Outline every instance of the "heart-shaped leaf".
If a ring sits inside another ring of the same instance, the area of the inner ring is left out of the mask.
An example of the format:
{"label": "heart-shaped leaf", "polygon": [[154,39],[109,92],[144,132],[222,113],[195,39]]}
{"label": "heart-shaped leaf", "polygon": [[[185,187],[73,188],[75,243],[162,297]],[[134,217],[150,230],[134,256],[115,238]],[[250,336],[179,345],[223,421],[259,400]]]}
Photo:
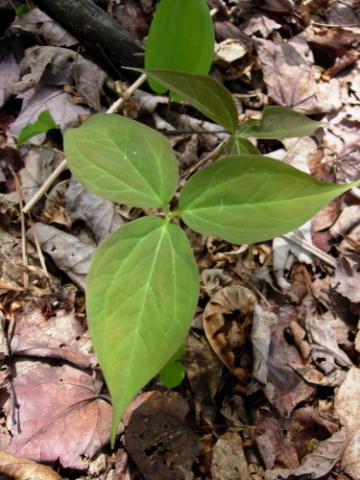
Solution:
{"label": "heart-shaped leaf", "polygon": [[176,158],[166,137],[152,129],[138,122],[122,116],[106,114],[95,114],[80,127],[76,129],[68,129],[65,134],[64,142],[64,150],[71,169],[74,174],[84,185],[87,189],[98,195],[119,203],[123,203],[138,207],[164,207],[175,194],[178,174]]}
{"label": "heart-shaped leaf", "polygon": [[317,128],[321,127],[323,123],[312,120],[300,113],[288,108],[280,106],[269,106],[264,108],[261,119],[250,119],[240,126],[238,130],[238,135],[245,137],[250,137],[262,139],[280,139],[307,136],[313,134]]}
{"label": "heart-shaped leaf", "polygon": [[87,296],[87,306],[89,326],[96,353],[103,371],[112,399],[114,409],[112,439],[114,440],[117,427],[121,417],[132,398],[152,377],[158,373],[177,351],[190,326],[198,299],[199,285],[197,267],[186,236],[178,226],[157,217],[145,217],[125,225],[107,239],[96,251],[88,277]]}
{"label": "heart-shaped leaf", "polygon": [[232,243],[252,243],[267,240],[295,229],[302,225],[327,203],[337,196],[356,185],[356,182],[351,184],[331,184],[320,182],[308,175],[282,162],[266,157],[255,155],[243,155],[223,158],[191,177],[181,193],[179,208],[182,218],[190,228],[202,234],[218,236]]}
{"label": "heart-shaped leaf", "polygon": [[[162,69],[177,70],[197,74],[207,74],[210,69],[214,54],[214,29],[212,20],[206,0],[183,0],[179,1],[169,0],[161,0],[158,6],[152,21],[146,46],[145,59],[145,69]],[[149,83],[153,90],[159,93],[165,93],[168,88],[149,78]]]}
{"label": "heart-shaped leaf", "polygon": [[230,92],[221,84],[216,80],[209,76],[203,75],[195,75],[178,71],[164,70],[132,69],[146,74],[147,76],[155,80],[174,92],[187,102],[216,123],[222,126],[234,134],[238,126],[238,116],[236,106],[233,98]]}

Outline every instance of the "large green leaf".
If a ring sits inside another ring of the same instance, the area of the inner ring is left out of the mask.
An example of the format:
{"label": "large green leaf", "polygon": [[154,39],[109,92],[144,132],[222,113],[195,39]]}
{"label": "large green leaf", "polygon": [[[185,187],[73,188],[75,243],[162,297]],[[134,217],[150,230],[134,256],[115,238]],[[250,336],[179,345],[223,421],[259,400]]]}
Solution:
{"label": "large green leaf", "polygon": [[215,122],[233,133],[235,132],[238,126],[238,116],[236,106],[231,93],[221,84],[210,76],[202,75],[194,75],[179,71],[132,69],[141,72],[146,73],[148,77],[152,78],[173,91],[206,116]]}
{"label": "large green leaf", "polygon": [[[207,74],[210,69],[214,53],[214,29],[212,20],[206,0],[161,0],[152,21],[146,46],[145,57],[145,68],[150,69],[161,69],[178,70],[196,74]],[[150,86],[158,93],[165,93],[168,88],[149,78]]]}
{"label": "large green leaf", "polygon": [[191,177],[181,193],[179,208],[181,216],[188,226],[199,233],[221,237],[230,242],[237,243],[252,243],[266,240],[295,229],[303,224],[332,199],[355,185],[351,184],[341,185],[324,183],[282,162],[266,157],[254,155],[224,157]]}
{"label": "large green leaf", "polygon": [[132,398],[151,378],[159,372],[178,350],[190,326],[198,299],[199,283],[197,267],[186,236],[178,226],[157,217],[145,217],[125,225],[107,239],[96,252],[89,272],[87,290],[87,307],[89,327],[93,343],[111,395],[114,410],[112,437],[113,441],[121,417]]}
{"label": "large green leaf", "polygon": [[250,119],[240,126],[238,133],[240,136],[257,138],[262,139],[280,139],[307,136],[313,134],[323,123],[317,122],[308,118],[300,113],[289,108],[278,106],[270,106],[265,108],[260,119]]}
{"label": "large green leaf", "polygon": [[65,134],[64,143],[64,150],[71,169],[75,176],[92,192],[113,201],[139,207],[163,207],[167,204],[175,193],[178,175],[176,158],[166,137],[152,129],[138,122],[122,116],[106,114],[95,114],[80,127],[76,129],[68,129]]}

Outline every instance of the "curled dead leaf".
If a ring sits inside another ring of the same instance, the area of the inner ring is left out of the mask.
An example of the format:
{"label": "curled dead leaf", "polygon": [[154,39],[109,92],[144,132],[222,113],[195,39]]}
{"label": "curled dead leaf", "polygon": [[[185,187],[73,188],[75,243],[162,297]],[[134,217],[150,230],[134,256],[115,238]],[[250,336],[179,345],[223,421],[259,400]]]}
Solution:
{"label": "curled dead leaf", "polygon": [[15,480],[62,480],[62,478],[48,466],[38,464],[23,458],[12,455],[0,449],[0,473],[8,476]]}
{"label": "curled dead leaf", "polygon": [[253,316],[257,300],[254,294],[247,288],[240,286],[226,287],[218,291],[211,299],[208,303],[204,311],[204,329],[208,342],[216,354],[225,365],[237,378],[244,385],[249,381],[252,365],[252,360],[250,336]]}

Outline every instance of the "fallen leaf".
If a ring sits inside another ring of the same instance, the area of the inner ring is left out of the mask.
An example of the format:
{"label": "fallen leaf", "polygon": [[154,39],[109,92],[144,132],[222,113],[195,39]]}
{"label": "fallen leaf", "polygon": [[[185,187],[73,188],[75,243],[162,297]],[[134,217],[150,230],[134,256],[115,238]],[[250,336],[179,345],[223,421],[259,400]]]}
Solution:
{"label": "fallen leaf", "polygon": [[92,231],[97,242],[99,242],[107,237],[111,233],[120,227],[124,223],[112,202],[96,195],[88,191],[78,182],[72,178],[65,195],[65,206],[70,215],[71,219],[74,221],[82,220]]}
{"label": "fallen leaf", "polygon": [[272,332],[277,323],[277,319],[276,315],[260,306],[261,305],[256,305],[255,307],[252,328],[251,337],[254,359],[252,377],[262,385],[266,385],[267,381],[268,371],[267,363],[270,349],[271,337]]}
{"label": "fallen leaf", "polygon": [[334,409],[342,424],[348,428],[348,442],[345,448],[342,459],[342,469],[355,480],[360,479],[360,420],[359,416],[360,406],[360,368],[352,367],[348,372],[345,380],[335,394]]}
{"label": "fallen leaf", "polygon": [[29,201],[53,171],[59,163],[59,159],[53,150],[45,148],[30,148],[24,157],[25,167],[19,171],[21,182],[22,190],[25,202]]}
{"label": "fallen leaf", "polygon": [[77,44],[78,40],[61,27],[61,26],[48,16],[41,10],[34,8],[34,9],[14,21],[12,26],[35,34],[35,35],[43,37],[45,43],[54,46],[70,47]]}
{"label": "fallen leaf", "polygon": [[[107,401],[98,397],[103,381],[88,373],[67,365],[53,366],[36,361],[20,360],[14,363],[15,374],[9,393],[16,396],[8,405],[7,409],[8,427],[13,436],[10,444],[7,449],[11,453],[39,462],[53,462],[59,460],[64,468],[83,469],[87,467],[90,458],[109,441],[111,422],[111,407]],[[18,418],[18,424],[12,424],[11,418]],[[14,405],[19,405],[18,412],[13,412]]]}
{"label": "fallen leaf", "polygon": [[359,287],[360,277],[360,254],[356,251],[352,251],[343,256],[338,260],[334,276],[331,283],[332,287],[339,293],[350,300],[351,302],[356,303],[360,302],[360,291]]}
{"label": "fallen leaf", "polygon": [[44,465],[37,464],[26,459],[12,455],[0,449],[0,473],[10,476],[14,480],[62,480],[62,478],[49,467]]}
{"label": "fallen leaf", "polygon": [[5,104],[12,94],[12,88],[14,83],[18,81],[20,74],[20,67],[15,57],[11,52],[7,52],[7,51],[2,40],[0,43],[0,109]]}
{"label": "fallen leaf", "polygon": [[222,364],[209,345],[205,338],[190,332],[186,339],[186,351],[182,360],[186,371],[186,375],[190,383],[195,405],[196,418],[202,417],[212,420],[215,418],[217,409],[215,403],[214,398],[219,389],[221,384],[223,368]]}
{"label": "fallen leaf", "polygon": [[265,15],[261,14],[257,14],[252,16],[241,26],[244,33],[249,36],[259,33],[263,38],[268,38],[273,31],[281,28],[281,25],[272,19]]}
{"label": "fallen leaf", "polygon": [[294,447],[286,436],[281,426],[280,422],[274,415],[267,411],[260,410],[259,416],[256,422],[254,433],[254,439],[258,448],[267,470],[274,468],[274,466],[286,468],[295,468],[299,466],[299,461],[297,453]]}
{"label": "fallen leaf", "polygon": [[46,297],[27,303],[15,313],[15,326],[10,345],[11,351],[19,356],[24,356],[61,359],[70,362],[79,367],[86,368],[97,363],[94,355],[92,351],[92,347],[85,323],[76,318],[74,312],[67,312],[61,309],[56,310],[54,315],[47,319],[46,312]]}
{"label": "fallen leaf", "polygon": [[236,39],[227,39],[216,45],[215,50],[216,59],[229,64],[238,60],[246,55],[247,51],[246,47],[240,40]]}
{"label": "fallen leaf", "polygon": [[359,223],[360,215],[360,205],[353,205],[349,206],[345,206],[334,224],[330,230],[331,234],[336,238],[342,235],[343,236],[350,230]]}
{"label": "fallen leaf", "polygon": [[281,480],[279,479],[289,480],[305,478],[318,479],[323,477],[330,472],[340,457],[346,440],[346,435],[344,429],[342,429],[335,433],[328,439],[320,443],[314,451],[306,456],[304,458],[300,466],[293,469],[276,469],[265,472],[265,480]]}
{"label": "fallen leaf", "polygon": [[234,432],[228,432],[219,437],[213,449],[213,456],[211,468],[211,476],[212,480],[249,480],[249,475],[248,466],[243,447],[243,443],[239,434]]}
{"label": "fallen leaf", "polygon": [[316,84],[314,74],[312,70],[313,58],[310,49],[305,40],[302,36],[298,35],[286,43],[276,44],[269,40],[257,39],[257,46],[258,56],[263,70],[264,80],[267,85],[269,94],[275,102],[281,105],[294,108],[308,114],[333,111],[341,107],[341,105],[338,80],[334,79],[327,84]]}
{"label": "fallen leaf", "polygon": [[294,407],[311,396],[314,390],[311,386],[306,384],[294,369],[304,366],[304,362],[296,347],[288,343],[285,338],[284,333],[293,320],[299,320],[299,310],[295,307],[291,305],[283,305],[277,313],[278,321],[272,333],[271,337],[270,350],[267,364],[268,368],[267,384],[262,388],[269,401],[282,417],[289,417]]}
{"label": "fallen leaf", "polygon": [[136,410],[132,413],[125,436],[125,448],[137,466],[144,478],[158,478],[162,480],[186,480],[189,476],[198,452],[198,444],[195,436],[186,420],[189,410],[188,404],[179,393],[175,392],[162,393],[156,392]]}
{"label": "fallen leaf", "polygon": [[107,75],[96,65],[72,50],[64,48],[51,46],[35,46],[26,50],[24,58],[21,63],[22,72],[30,72],[23,75],[22,79],[13,85],[13,92],[21,93],[38,86],[61,86],[75,82],[78,89],[86,104],[96,111],[100,111],[100,94]]}
{"label": "fallen leaf", "polygon": [[[38,90],[29,98],[23,100],[22,108],[20,113],[16,120],[10,126],[10,130],[13,135],[18,135],[22,128],[29,123],[34,122],[42,110],[47,109],[50,113],[54,120],[63,132],[68,128],[74,127],[78,126],[81,116],[89,115],[89,109],[76,104],[71,103],[69,94],[55,87],[43,87]],[[32,139],[41,142],[45,139],[45,134],[40,134]]]}
{"label": "fallen leaf", "polygon": [[250,378],[251,351],[250,346],[250,334],[253,315],[257,300],[254,294],[248,289],[244,287],[238,286],[236,287],[226,287],[216,293],[209,301],[204,311],[204,329],[208,342],[216,354],[224,364],[237,378],[245,387]]}
{"label": "fallen leaf", "polygon": [[327,374],[331,373],[335,369],[341,367],[348,367],[352,366],[352,362],[346,353],[341,349],[339,347],[330,322],[327,322],[324,317],[308,312],[306,319],[306,328],[308,335],[311,348],[311,354],[314,362],[320,370]]}
{"label": "fallen leaf", "polygon": [[[35,226],[40,245],[43,251],[51,257],[58,268],[64,271],[76,284],[85,290],[87,272],[88,273],[92,256],[95,250],[95,246],[87,243],[83,242],[74,236],[54,227],[40,223],[36,223]],[[30,229],[26,236],[33,242],[33,233]]]}
{"label": "fallen leaf", "polygon": [[312,407],[303,407],[294,411],[291,417],[288,427],[287,435],[292,444],[295,448],[300,460],[308,454],[312,453],[314,446],[316,446],[318,442],[326,440],[328,438],[337,431],[339,426],[337,421],[333,417],[328,414],[322,413],[316,410]]}

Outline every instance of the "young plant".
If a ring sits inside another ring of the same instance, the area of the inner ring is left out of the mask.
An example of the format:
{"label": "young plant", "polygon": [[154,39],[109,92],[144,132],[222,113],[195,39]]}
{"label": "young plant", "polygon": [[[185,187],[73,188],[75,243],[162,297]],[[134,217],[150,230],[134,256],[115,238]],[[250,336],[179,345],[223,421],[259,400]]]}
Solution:
{"label": "young plant", "polygon": [[177,190],[178,172],[176,158],[166,137],[144,125],[125,117],[101,114],[94,115],[79,128],[68,130],[65,135],[65,152],[73,174],[90,190],[112,201],[137,207],[162,209],[163,215],[144,217],[126,224],[102,243],[95,253],[88,277],[87,292],[88,322],[95,350],[104,374],[113,402],[112,443],[122,415],[135,394],[172,359],[176,358],[176,354],[190,326],[198,300],[199,280],[197,266],[186,235],[173,219],[181,218],[186,225],[198,233],[217,236],[236,244],[264,241],[297,228],[307,221],[328,202],[359,183],[340,185],[324,183],[284,163],[259,154],[246,137],[279,139],[312,134],[319,124],[294,111],[281,107],[266,107],[260,120],[251,119],[240,125],[232,96],[222,85],[210,77],[172,71],[146,70],[149,77],[175,93],[231,133],[226,149],[230,153],[217,159],[213,164],[194,174],[180,191],[179,206],[175,211],[169,211],[169,203]]}

